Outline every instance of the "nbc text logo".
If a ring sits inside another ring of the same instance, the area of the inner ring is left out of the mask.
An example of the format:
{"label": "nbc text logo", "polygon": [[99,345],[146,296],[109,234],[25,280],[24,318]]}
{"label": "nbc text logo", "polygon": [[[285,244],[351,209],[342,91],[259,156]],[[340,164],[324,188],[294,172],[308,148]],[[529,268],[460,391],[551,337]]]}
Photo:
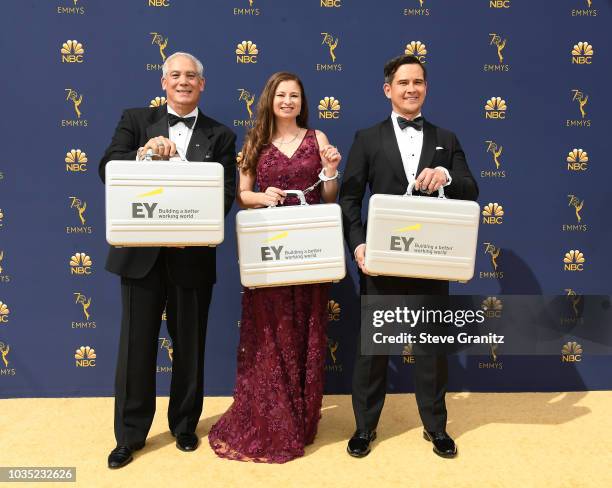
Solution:
{"label": "nbc text logo", "polygon": [[169,7],[170,5],[170,0],[148,0],[148,6],[151,7]]}
{"label": "nbc text logo", "polygon": [[319,113],[319,119],[338,119],[340,116],[340,108],[341,108],[339,100],[338,100],[333,97],[325,97],[320,100],[318,107]]}
{"label": "nbc text logo", "polygon": [[260,54],[256,44],[251,41],[243,41],[238,44],[235,51],[236,55],[236,62],[240,64],[252,64],[257,63],[257,55]]}
{"label": "nbc text logo", "polygon": [[510,0],[490,0],[489,3],[489,8],[500,9],[506,9],[510,8]]}
{"label": "nbc text logo", "polygon": [[72,149],[66,153],[65,159],[66,167],[66,171],[71,172],[86,172],[88,159],[86,153],[79,149]]}
{"label": "nbc text logo", "polygon": [[255,95],[246,90],[241,88],[237,90],[239,93],[238,100],[244,102],[245,107],[248,114],[248,119],[234,119],[234,126],[253,127],[255,122],[253,107],[255,100]]}
{"label": "nbc text logo", "polygon": [[339,37],[327,32],[321,32],[322,40],[321,45],[326,47],[332,64],[322,64],[316,63],[316,71],[342,71],[342,64],[336,63],[337,56],[335,51],[338,46],[339,42]]}
{"label": "nbc text logo", "polygon": [[84,253],[77,252],[71,257],[69,262],[71,275],[90,275],[92,272],[92,267],[93,263],[90,257]]}
{"label": "nbc text logo", "polygon": [[338,8],[342,6],[342,0],[320,0],[320,7],[329,8]]}
{"label": "nbc text logo", "polygon": [[493,270],[492,272],[480,272],[480,278],[493,278],[500,279],[504,277],[504,272],[499,270],[499,264],[497,260],[500,256],[501,252],[501,248],[497,247],[492,243],[488,242],[483,243],[484,248],[484,254],[489,255],[491,263]]}
{"label": "nbc text logo", "polygon": [[327,310],[328,308],[328,320],[331,321],[338,321],[340,320],[340,316],[341,308],[338,302],[337,302],[333,300],[329,300]]}
{"label": "nbc text logo", "polygon": [[76,350],[74,355],[76,367],[95,367],[97,355],[93,347],[87,346],[82,346]]}
{"label": "nbc text logo", "polygon": [[483,219],[482,224],[502,224],[503,222],[504,211],[502,205],[496,203],[490,203],[485,206],[482,212]]}
{"label": "nbc text logo", "polygon": [[577,64],[581,65],[586,64],[592,64],[592,59],[594,52],[592,45],[585,41],[581,41],[574,45],[571,52],[572,58],[571,60],[572,64]]}
{"label": "nbc text logo", "polygon": [[502,313],[503,308],[503,304],[501,300],[494,296],[490,296],[483,300],[481,307],[484,312],[487,318],[500,318]]}
{"label": "nbc text logo", "polygon": [[569,152],[566,159],[567,165],[567,169],[571,171],[585,171],[589,168],[587,167],[589,159],[588,153],[582,149],[578,149],[574,148],[573,150]]}
{"label": "nbc text logo", "polygon": [[561,358],[562,362],[580,362],[582,358],[583,350],[581,345],[574,341],[571,341],[562,346],[562,356]]}
{"label": "nbc text logo", "polygon": [[505,48],[507,43],[507,39],[496,33],[489,33],[490,40],[489,45],[495,48],[498,60],[498,64],[485,64],[482,71],[489,72],[506,72],[510,70],[509,64],[504,64],[504,56],[503,51]]}
{"label": "nbc text logo", "polygon": [[159,107],[165,105],[167,102],[166,98],[162,96],[163,97],[156,97],[149,102],[149,107]]}
{"label": "nbc text logo", "polygon": [[79,42],[75,40],[68,40],[62,44],[61,51],[61,55],[62,63],[83,63],[84,49],[83,45]]}
{"label": "nbc text logo", "polygon": [[564,271],[583,271],[584,269],[585,258],[583,253],[578,250],[569,250],[565,255],[563,259],[564,267]]}
{"label": "nbc text logo", "polygon": [[9,319],[10,310],[7,304],[0,301],[0,324],[4,324],[8,323]]}
{"label": "nbc text logo", "polygon": [[485,119],[506,119],[506,114],[507,106],[506,101],[499,97],[492,97],[486,101],[485,108]]}
{"label": "nbc text logo", "polygon": [[598,13],[597,9],[592,8],[593,4],[593,0],[572,0],[576,3],[581,3],[588,8],[571,9],[571,17],[595,17]]}
{"label": "nbc text logo", "polygon": [[428,52],[425,44],[420,41],[412,41],[405,46],[405,54],[412,56],[418,59],[422,63],[426,63],[426,56]]}
{"label": "nbc text logo", "polygon": [[254,7],[255,0],[242,0],[244,5],[248,1],[248,8],[239,8],[235,7],[233,10],[233,15],[237,15],[256,16],[260,15],[260,9]]}
{"label": "nbc text logo", "polygon": [[590,127],[591,123],[590,119],[586,119],[587,114],[585,108],[589,100],[589,96],[578,89],[572,89],[572,101],[577,103],[581,115],[581,119],[566,119],[566,127]]}
{"label": "nbc text logo", "polygon": [[75,127],[88,127],[88,120],[81,119],[82,113],[80,108],[83,101],[83,95],[78,93],[72,88],[65,89],[66,95],[66,101],[70,102],[73,108],[76,115],[77,119],[62,120],[61,123],[62,127],[70,126]]}
{"label": "nbc text logo", "polygon": [[[425,4],[426,0],[411,0],[410,3],[416,5],[412,8],[406,8],[402,11],[404,16],[429,16],[430,12],[429,8],[425,8]],[[418,3],[418,8],[415,7]]]}

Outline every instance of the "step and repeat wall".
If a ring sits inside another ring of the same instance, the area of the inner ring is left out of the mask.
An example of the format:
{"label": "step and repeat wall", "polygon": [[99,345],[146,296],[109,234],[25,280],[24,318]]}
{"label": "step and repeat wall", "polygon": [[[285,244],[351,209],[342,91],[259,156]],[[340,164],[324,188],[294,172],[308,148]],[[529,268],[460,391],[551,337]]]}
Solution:
{"label": "step and repeat wall", "polygon": [[[162,62],[175,51],[188,51],[203,61],[207,83],[200,108],[237,132],[239,145],[255,120],[258,97],[269,75],[279,70],[293,71],[303,79],[309,103],[311,127],[324,131],[346,158],[355,132],[389,116],[390,106],[382,91],[384,62],[402,52],[418,56],[428,68],[428,96],[422,113],[429,121],[456,132],[479,186],[482,211],[475,278],[467,284],[452,284],[452,293],[481,295],[490,314],[504,314],[504,294],[564,294],[573,306],[588,294],[609,295],[612,240],[609,222],[609,187],[612,175],[608,153],[611,73],[611,3],[607,0],[528,1],[524,0],[358,0],[9,0],[2,3],[4,139],[0,167],[0,397],[112,395],[119,328],[119,278],[105,271],[104,189],[96,169],[124,108],[165,104],[160,84]],[[558,354],[537,356],[504,355],[503,348],[483,347],[482,356],[453,356],[450,365],[450,389],[476,391],[612,389],[612,356],[588,354],[576,307],[569,306],[558,341]],[[235,207],[227,220],[225,241],[218,249],[218,277],[209,319],[205,373],[207,395],[232,394],[239,329],[241,289],[238,273],[234,225]],[[359,299],[354,263],[348,260],[348,277],[332,287],[329,303],[328,354],[326,365],[328,393],[349,393],[359,324]],[[390,361],[389,389],[395,392],[412,391],[413,357],[408,350]],[[172,364],[172,346],[162,318],[157,368],[158,392],[167,395]]]}

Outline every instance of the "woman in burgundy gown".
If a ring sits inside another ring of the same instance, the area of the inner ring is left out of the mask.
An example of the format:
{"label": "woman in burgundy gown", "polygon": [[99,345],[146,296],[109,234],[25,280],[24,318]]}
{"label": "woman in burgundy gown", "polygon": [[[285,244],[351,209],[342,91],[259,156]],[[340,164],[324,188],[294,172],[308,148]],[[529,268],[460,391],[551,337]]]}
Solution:
{"label": "woman in burgundy gown", "polygon": [[[328,284],[310,284],[244,290],[237,362],[237,373],[233,404],[212,428],[209,434],[210,445],[219,457],[245,461],[283,463],[304,454],[304,446],[313,442],[319,421],[324,382],[324,365],[327,343],[326,339]],[[304,190],[318,181],[320,176],[324,181],[305,196],[308,204],[335,201],[337,192],[337,168],[341,158],[336,148],[330,145],[324,133],[307,128],[308,109],[302,83],[295,75],[283,72],[272,75],[259,98],[256,124],[248,134],[239,157],[240,180],[237,201],[243,209],[300,203],[293,197],[286,197],[284,190],[295,189]]]}

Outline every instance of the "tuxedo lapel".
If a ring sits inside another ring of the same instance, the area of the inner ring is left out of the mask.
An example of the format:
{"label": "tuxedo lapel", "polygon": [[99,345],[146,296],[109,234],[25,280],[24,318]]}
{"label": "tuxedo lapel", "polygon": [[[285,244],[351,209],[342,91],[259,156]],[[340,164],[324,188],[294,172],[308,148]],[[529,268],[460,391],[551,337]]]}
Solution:
{"label": "tuxedo lapel", "polygon": [[154,122],[146,128],[146,141],[154,137],[162,136],[167,138],[169,137],[168,120],[167,110],[165,106],[157,108],[157,112],[155,115],[155,122]]}
{"label": "tuxedo lapel", "polygon": [[416,177],[420,174],[422,170],[430,166],[433,160],[435,149],[437,142],[436,131],[436,127],[426,121],[424,121],[423,130],[423,144],[417,170]]}
{"label": "tuxedo lapel", "polygon": [[187,161],[204,161],[211,160],[213,156],[211,151],[213,131],[208,119],[199,109],[196,125],[194,128],[186,154]]}
{"label": "tuxedo lapel", "polygon": [[403,164],[399,147],[394,130],[391,117],[390,117],[381,124],[381,131],[382,143],[387,159],[392,170],[400,180],[405,188],[408,186],[408,182]]}

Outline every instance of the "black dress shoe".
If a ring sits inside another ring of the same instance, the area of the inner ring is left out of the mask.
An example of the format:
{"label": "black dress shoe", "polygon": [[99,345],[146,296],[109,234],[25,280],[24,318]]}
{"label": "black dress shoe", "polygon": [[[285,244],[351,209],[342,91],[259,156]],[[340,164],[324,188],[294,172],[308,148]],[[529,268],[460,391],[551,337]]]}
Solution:
{"label": "black dress shoe", "polygon": [[199,440],[196,434],[192,432],[186,433],[180,433],[174,437],[176,437],[176,447],[180,450],[186,452],[191,452],[196,450],[199,444]]}
{"label": "black dress shoe", "polygon": [[144,443],[133,447],[123,446],[118,446],[112,450],[108,457],[108,467],[111,469],[117,469],[123,467],[128,464],[133,460],[133,452],[140,449],[144,447]]}
{"label": "black dress shoe", "polygon": [[437,432],[433,432],[424,430],[423,435],[424,439],[433,443],[433,451],[438,455],[445,458],[454,458],[457,454],[457,449],[454,441],[445,431]]}
{"label": "black dress shoe", "polygon": [[347,451],[351,456],[356,457],[365,457],[371,452],[370,445],[376,438],[376,431],[369,431],[357,430],[349,441],[347,447]]}

